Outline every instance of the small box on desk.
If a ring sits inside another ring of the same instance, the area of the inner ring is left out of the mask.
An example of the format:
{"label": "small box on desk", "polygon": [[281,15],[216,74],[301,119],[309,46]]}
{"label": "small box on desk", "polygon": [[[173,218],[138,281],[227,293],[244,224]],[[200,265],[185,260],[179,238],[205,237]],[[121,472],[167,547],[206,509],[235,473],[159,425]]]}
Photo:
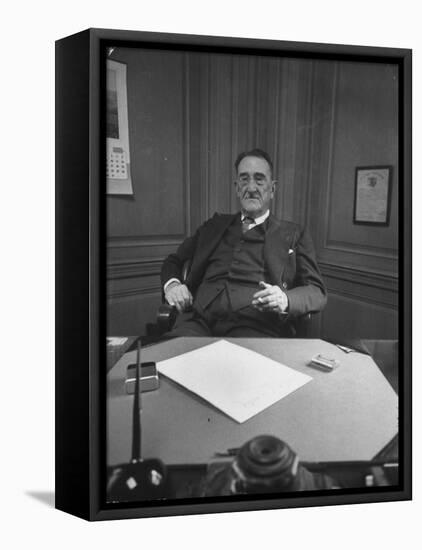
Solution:
{"label": "small box on desk", "polygon": [[[140,386],[141,392],[147,392],[155,390],[159,388],[159,378],[155,362],[149,362],[141,363],[140,374]],[[125,385],[127,394],[135,394],[136,374],[136,364],[130,364],[127,369],[127,373]]]}

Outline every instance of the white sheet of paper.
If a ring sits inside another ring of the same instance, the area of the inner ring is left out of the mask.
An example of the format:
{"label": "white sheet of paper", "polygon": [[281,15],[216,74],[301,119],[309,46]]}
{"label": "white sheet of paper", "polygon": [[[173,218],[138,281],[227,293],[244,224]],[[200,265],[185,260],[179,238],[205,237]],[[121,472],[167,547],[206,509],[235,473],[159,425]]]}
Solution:
{"label": "white sheet of paper", "polygon": [[311,380],[312,378],[260,354],[224,340],[216,342],[198,349],[157,363],[158,371],[201,397],[238,422],[242,423],[299,388]]}

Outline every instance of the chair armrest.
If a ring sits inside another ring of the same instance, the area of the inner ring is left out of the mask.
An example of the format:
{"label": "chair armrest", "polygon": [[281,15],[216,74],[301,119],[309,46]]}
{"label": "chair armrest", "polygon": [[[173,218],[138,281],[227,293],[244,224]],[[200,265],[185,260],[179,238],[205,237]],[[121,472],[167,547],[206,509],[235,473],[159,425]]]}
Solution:
{"label": "chair armrest", "polygon": [[174,324],[177,314],[177,310],[175,307],[168,304],[163,304],[158,308],[157,315],[157,324],[160,332],[164,333],[170,330]]}

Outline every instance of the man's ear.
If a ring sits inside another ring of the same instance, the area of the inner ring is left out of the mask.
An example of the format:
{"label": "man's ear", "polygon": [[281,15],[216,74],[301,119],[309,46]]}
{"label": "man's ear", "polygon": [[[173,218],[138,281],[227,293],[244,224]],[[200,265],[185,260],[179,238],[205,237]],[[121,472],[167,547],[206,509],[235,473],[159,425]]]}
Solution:
{"label": "man's ear", "polygon": [[278,180],[272,180],[272,191],[274,194],[278,183]]}

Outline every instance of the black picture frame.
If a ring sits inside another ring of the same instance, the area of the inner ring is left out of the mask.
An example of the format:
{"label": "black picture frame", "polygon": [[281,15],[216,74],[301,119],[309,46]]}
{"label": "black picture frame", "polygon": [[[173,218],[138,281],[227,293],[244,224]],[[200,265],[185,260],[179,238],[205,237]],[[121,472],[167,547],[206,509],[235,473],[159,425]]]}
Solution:
{"label": "black picture frame", "polygon": [[[99,29],[89,29],[56,42],[56,389],[56,508],[88,520],[101,520],[293,507],[300,507],[411,499],[411,235],[411,50],[403,49],[243,39]],[[159,502],[107,505],[104,498],[105,464],[106,383],[105,324],[105,194],[101,190],[101,182],[105,182],[105,170],[103,141],[105,120],[102,115],[104,104],[104,63],[107,47],[118,44],[128,46],[176,49],[203,52],[242,53],[277,56],[284,55],[315,59],[384,62],[397,64],[399,71],[399,152],[398,175],[401,186],[399,201],[400,230],[399,237],[400,319],[399,334],[400,372],[399,437],[400,475],[398,484],[381,490],[359,490],[290,495],[284,498],[270,498],[264,495],[254,498],[247,496],[235,500],[213,499],[169,503]]]}
{"label": "black picture frame", "polygon": [[[355,186],[353,216],[353,223],[359,225],[388,226],[390,220],[391,198],[391,180],[393,167],[388,165],[383,166],[366,166],[356,167],[355,176]],[[371,192],[372,188],[376,189],[382,183],[387,189],[381,189],[378,197]]]}

